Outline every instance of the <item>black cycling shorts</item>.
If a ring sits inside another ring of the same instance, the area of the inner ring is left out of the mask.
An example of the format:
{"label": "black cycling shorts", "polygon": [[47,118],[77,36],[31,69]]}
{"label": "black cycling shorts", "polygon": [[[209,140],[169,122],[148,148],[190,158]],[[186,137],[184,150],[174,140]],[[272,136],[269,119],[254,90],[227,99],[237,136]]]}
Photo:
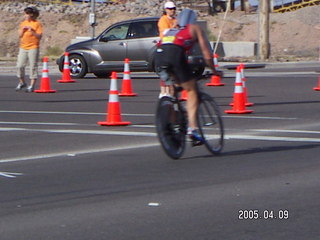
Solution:
{"label": "black cycling shorts", "polygon": [[189,66],[188,67],[187,57],[183,48],[179,46],[171,44],[164,44],[157,48],[156,52],[155,53],[155,63],[156,71],[159,72],[161,71],[162,67],[166,67],[171,74],[172,72],[175,76],[175,82],[179,84],[182,83],[189,81],[193,79],[192,73]]}

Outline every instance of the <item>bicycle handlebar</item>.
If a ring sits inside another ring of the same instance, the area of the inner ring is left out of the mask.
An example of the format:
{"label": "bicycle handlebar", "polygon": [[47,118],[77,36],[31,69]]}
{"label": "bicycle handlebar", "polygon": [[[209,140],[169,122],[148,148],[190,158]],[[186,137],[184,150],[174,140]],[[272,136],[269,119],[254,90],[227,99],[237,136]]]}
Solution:
{"label": "bicycle handlebar", "polygon": [[[200,79],[210,78],[212,76],[216,76],[217,74],[213,74],[212,72],[206,71],[207,72],[203,72],[205,73],[203,74],[199,76],[198,76],[196,80],[202,80]],[[217,70],[218,75],[218,76],[222,77],[224,76],[223,71],[219,70]]]}

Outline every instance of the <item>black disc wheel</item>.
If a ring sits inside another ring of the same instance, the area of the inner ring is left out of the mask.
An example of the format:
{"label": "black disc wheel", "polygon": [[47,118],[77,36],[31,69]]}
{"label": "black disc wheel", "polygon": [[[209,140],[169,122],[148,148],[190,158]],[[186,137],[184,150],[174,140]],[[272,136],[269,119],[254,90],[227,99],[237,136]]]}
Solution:
{"label": "black disc wheel", "polygon": [[185,149],[186,131],[186,121],[183,113],[176,108],[175,103],[173,103],[172,98],[166,97],[162,97],[159,101],[157,108],[156,115],[156,128],[159,140],[163,149],[168,156],[173,159],[177,159],[181,157]]}
{"label": "black disc wheel", "polygon": [[205,145],[208,150],[213,154],[218,154],[222,151],[224,142],[224,132],[223,123],[218,106],[211,96],[210,96],[205,93],[201,93],[200,102],[197,115],[198,127],[200,132],[202,136],[205,140]]}

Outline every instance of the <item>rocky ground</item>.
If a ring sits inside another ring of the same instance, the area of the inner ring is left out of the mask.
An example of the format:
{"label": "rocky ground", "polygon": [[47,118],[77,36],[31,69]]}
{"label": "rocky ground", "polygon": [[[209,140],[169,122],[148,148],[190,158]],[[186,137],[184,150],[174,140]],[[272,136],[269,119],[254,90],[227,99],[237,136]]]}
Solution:
{"label": "rocky ground", "polygon": [[[270,29],[271,59],[280,61],[299,60],[319,60],[320,48],[320,5],[308,7],[293,12],[283,13],[272,13],[270,19]],[[51,5],[38,5],[41,11],[39,19],[42,23],[44,27],[44,33],[41,45],[41,55],[60,55],[73,38],[77,36],[90,36],[91,30],[88,23],[88,13],[90,9],[90,4],[79,4],[71,6]],[[237,10],[227,14],[225,21],[223,12],[213,16],[203,13],[199,13],[199,18],[207,21],[211,41],[217,38],[223,25],[220,41],[258,41],[258,14],[254,13],[246,14],[241,11]],[[145,16],[160,16],[163,1],[155,0],[136,0],[121,4],[97,5],[97,19],[98,25],[95,30],[97,34],[113,23],[122,20]],[[0,13],[3,18],[0,24],[0,58],[14,58],[18,51],[18,41],[17,30],[19,22],[23,20],[23,9],[29,3],[19,3],[11,2],[0,3]],[[178,10],[182,7],[177,0]]]}

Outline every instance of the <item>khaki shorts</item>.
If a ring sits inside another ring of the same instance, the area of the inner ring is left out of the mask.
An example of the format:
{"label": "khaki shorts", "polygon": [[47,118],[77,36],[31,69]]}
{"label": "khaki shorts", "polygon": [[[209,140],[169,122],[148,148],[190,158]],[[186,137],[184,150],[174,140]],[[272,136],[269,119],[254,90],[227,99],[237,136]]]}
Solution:
{"label": "khaki shorts", "polygon": [[37,79],[38,75],[38,66],[39,52],[39,48],[27,50],[20,48],[17,60],[17,77],[20,78],[24,79],[25,77],[25,69],[29,60],[29,75],[30,79]]}

